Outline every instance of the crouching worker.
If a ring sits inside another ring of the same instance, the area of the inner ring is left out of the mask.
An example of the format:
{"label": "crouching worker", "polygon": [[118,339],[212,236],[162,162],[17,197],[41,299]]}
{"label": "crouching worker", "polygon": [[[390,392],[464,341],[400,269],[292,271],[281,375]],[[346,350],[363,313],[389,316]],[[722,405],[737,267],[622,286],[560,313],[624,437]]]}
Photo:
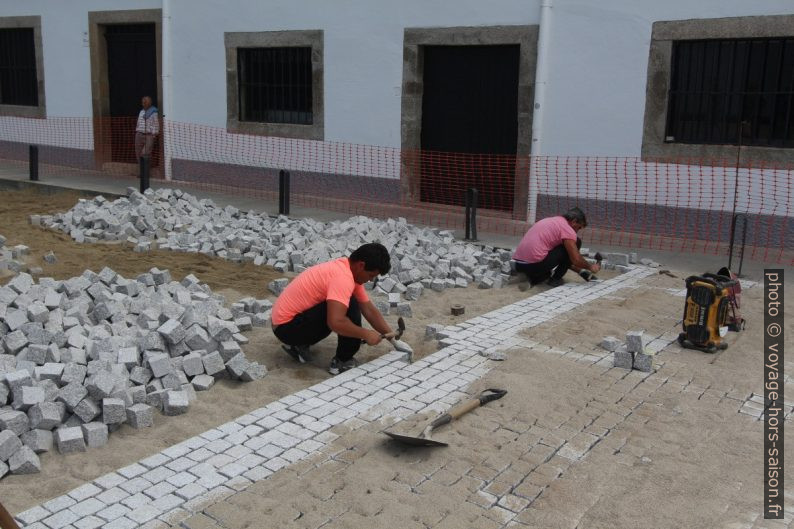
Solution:
{"label": "crouching worker", "polygon": [[562,215],[545,218],[532,225],[520,242],[513,256],[516,271],[525,274],[531,286],[546,281],[548,285],[555,287],[563,284],[563,277],[569,268],[579,273],[583,279],[588,280],[600,270],[600,264],[589,264],[579,253],[582,242],[576,233],[587,225],[585,214],[576,206]]}
{"label": "crouching worker", "polygon": [[[325,338],[333,331],[338,335],[336,354],[331,361],[328,372],[335,375],[358,365],[353,357],[359,349],[363,340],[370,345],[378,345],[383,335],[393,331],[370,299],[362,285],[378,276],[390,272],[390,257],[386,248],[378,243],[367,243],[355,250],[349,257],[336,259],[310,267],[293,279],[277,299],[271,311],[271,321],[274,334],[284,345],[284,350],[297,361],[304,363],[308,360],[309,347]],[[362,314],[375,330],[366,329],[361,326]]]}

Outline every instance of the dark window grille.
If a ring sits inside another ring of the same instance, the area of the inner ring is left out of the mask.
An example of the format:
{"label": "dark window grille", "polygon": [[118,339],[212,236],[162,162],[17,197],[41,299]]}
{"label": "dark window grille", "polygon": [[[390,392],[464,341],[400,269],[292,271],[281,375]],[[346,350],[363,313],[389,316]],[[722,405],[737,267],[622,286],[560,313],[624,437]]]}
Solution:
{"label": "dark window grille", "polygon": [[739,130],[742,134],[741,145],[794,148],[794,38],[765,38],[761,39],[737,39],[678,41],[673,43],[670,87],[666,133],[668,142],[706,144],[739,144]]}
{"label": "dark window grille", "polygon": [[9,28],[0,30],[0,104],[32,106],[38,106],[38,86],[33,28]]}
{"label": "dark window grille", "polygon": [[277,48],[238,48],[239,120],[246,122],[313,124],[312,100],[312,71],[310,47],[279,47]]}

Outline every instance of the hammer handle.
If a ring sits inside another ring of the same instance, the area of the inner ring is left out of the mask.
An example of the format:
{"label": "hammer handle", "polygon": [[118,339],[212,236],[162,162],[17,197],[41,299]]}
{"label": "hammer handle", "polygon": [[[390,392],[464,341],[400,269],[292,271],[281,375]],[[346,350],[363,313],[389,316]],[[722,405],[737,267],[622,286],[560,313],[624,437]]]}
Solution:
{"label": "hammer handle", "polygon": [[[399,333],[398,331],[391,331],[393,332],[382,334],[380,335],[382,340],[383,339],[388,340],[390,341],[397,337]],[[366,340],[362,339],[361,342],[362,344],[366,344]]]}

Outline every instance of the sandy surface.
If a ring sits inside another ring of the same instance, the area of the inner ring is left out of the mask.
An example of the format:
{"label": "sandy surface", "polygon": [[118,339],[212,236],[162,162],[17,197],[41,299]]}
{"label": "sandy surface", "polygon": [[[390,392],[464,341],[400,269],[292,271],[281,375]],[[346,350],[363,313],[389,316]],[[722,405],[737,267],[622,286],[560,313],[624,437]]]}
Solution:
{"label": "sandy surface", "polygon": [[[0,497],[10,512],[18,512],[66,492],[88,481],[153,454],[165,448],[330,377],[325,370],[335,350],[335,339],[330,337],[312,348],[313,361],[300,366],[283,352],[269,328],[256,328],[245,334],[251,342],[243,347],[246,357],[267,366],[269,373],[263,380],[251,383],[221,381],[208,392],[200,393],[186,415],[169,418],[156,414],[154,428],[137,431],[125,425],[111,435],[109,445],[80,454],[61,455],[57,453],[41,454],[42,473],[28,476],[8,476],[0,481]],[[0,233],[8,238],[6,245],[26,244],[32,250],[26,264],[43,268],[43,276],[63,279],[80,275],[87,267],[97,272],[107,265],[128,279],[155,267],[169,269],[174,280],[193,273],[216,292],[223,294],[229,303],[246,296],[274,299],[266,287],[269,281],[282,275],[267,267],[234,263],[201,255],[163,251],[139,254],[120,244],[77,244],[66,234],[31,226],[28,221],[28,215],[67,211],[82,195],[72,192],[49,194],[35,190],[17,191],[0,190]],[[413,347],[417,359],[438,349],[436,341],[424,341],[425,327],[432,323],[449,324],[460,322],[545,290],[547,286],[539,286],[522,293],[515,284],[498,290],[480,290],[475,287],[450,290],[440,293],[426,291],[419,301],[412,302],[413,317],[406,319],[407,330],[402,339]],[[362,362],[369,361],[389,351],[391,347],[385,343],[375,347],[363,346],[356,357]],[[451,316],[451,304],[464,304],[465,315]],[[53,265],[47,264],[41,257],[52,250],[59,260]],[[396,317],[387,316],[387,320],[396,328]],[[0,283],[5,283],[10,276],[0,276]]]}
{"label": "sandy surface", "polygon": [[[762,288],[746,290],[743,309],[749,329],[728,335],[729,349],[715,356],[670,345],[656,358],[656,374],[648,376],[577,360],[574,354],[605,355],[596,345],[606,335],[623,336],[627,330],[644,330],[652,336],[678,332],[685,299],[672,293],[684,287],[683,277],[703,270],[671,270],[677,277],[657,275],[521,334],[538,346],[510,348],[506,362],[493,362],[494,369],[469,392],[495,386],[509,390],[507,396],[434,431],[432,437],[449,443],[449,447],[429,449],[398,444],[379,432],[387,424],[366,424],[355,430],[334,428],[339,438],[309,460],[284,469],[241,492],[210,505],[191,519],[189,527],[261,528],[265,518],[272,527],[385,528],[499,528],[506,513],[497,506],[484,507],[489,497],[501,496],[521,513],[516,519],[520,527],[552,528],[725,527],[757,527],[763,492],[761,473],[762,423],[737,411],[751,392],[761,393]],[[11,512],[18,512],[328,377],[325,369],[336,345],[331,338],[316,346],[312,363],[298,366],[281,351],[269,328],[249,332],[245,355],[269,367],[267,378],[248,384],[223,381],[200,396],[185,416],[169,418],[156,415],[154,428],[137,431],[122,426],[105,447],[82,454],[43,454],[41,475],[7,477],[0,482],[0,499]],[[128,277],[157,266],[170,269],[174,279],[192,272],[231,301],[247,295],[270,297],[265,283],[277,275],[267,268],[235,264],[201,256],[160,252],[138,255],[120,246],[74,244],[67,236],[28,226],[27,214],[67,210],[78,196],[1,191],[0,225],[10,244],[22,243],[32,247],[31,264],[44,267],[45,275],[62,278],[107,265]],[[428,292],[414,305],[404,338],[421,357],[434,351],[437,343],[423,341],[426,324],[459,322],[547,289],[541,286],[523,293],[513,284],[501,290],[456,289],[439,294]],[[570,459],[554,451],[567,442],[576,448],[583,439],[599,439],[582,457]],[[388,344],[372,348],[364,346],[357,357],[364,362],[388,351]],[[403,426],[417,432],[431,417],[410,418]],[[55,266],[46,265],[40,257],[52,249],[60,259]],[[450,316],[449,307],[456,302],[467,307],[464,316]],[[785,328],[790,351],[794,330],[790,322]],[[791,295],[785,309],[793,311]]]}
{"label": "sandy surface", "polygon": [[[585,364],[538,348],[516,348],[470,391],[496,386],[509,390],[505,398],[478,409],[433,433],[433,438],[450,443],[447,448],[424,448],[402,445],[382,436],[376,423],[353,430],[335,428],[340,437],[310,461],[297,464],[208,507],[187,521],[190,527],[260,528],[263,516],[276,527],[391,528],[502,528],[506,514],[499,506],[481,507],[495,496],[507,497],[506,503],[520,511],[516,527],[551,528],[649,528],[784,527],[759,521],[763,491],[761,458],[763,423],[736,412],[747,395],[761,391],[761,288],[745,293],[745,313],[750,321],[747,332],[728,335],[729,348],[718,357],[671,345],[658,356],[656,373],[647,378],[636,372]],[[642,286],[584,306],[572,314],[568,322],[553,321],[533,333],[559,338],[558,347],[582,351],[590,350],[604,333],[647,327],[665,331],[677,328],[683,300],[665,290],[680,281],[656,275],[642,282]],[[565,443],[575,446],[584,439],[600,439],[580,458],[569,459],[554,451]],[[415,428],[420,420],[407,419],[406,428]]]}

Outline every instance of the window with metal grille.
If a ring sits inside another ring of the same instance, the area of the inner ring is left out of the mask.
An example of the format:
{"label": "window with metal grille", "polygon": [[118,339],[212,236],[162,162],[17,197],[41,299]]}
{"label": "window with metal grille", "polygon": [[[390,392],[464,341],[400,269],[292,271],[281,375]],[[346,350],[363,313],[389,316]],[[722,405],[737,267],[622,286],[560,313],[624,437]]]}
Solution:
{"label": "window with metal grille", "polygon": [[13,105],[38,106],[38,86],[33,28],[6,28],[0,30],[0,104]]}
{"label": "window with metal grille", "polygon": [[251,122],[303,124],[311,125],[313,121],[312,96],[312,68],[310,47],[276,47],[272,48],[238,48],[239,121]]}
{"label": "window with metal grille", "polygon": [[706,144],[739,144],[739,134],[741,130],[741,145],[794,148],[794,38],[731,39],[678,41],[673,43],[666,135],[666,142]]}

